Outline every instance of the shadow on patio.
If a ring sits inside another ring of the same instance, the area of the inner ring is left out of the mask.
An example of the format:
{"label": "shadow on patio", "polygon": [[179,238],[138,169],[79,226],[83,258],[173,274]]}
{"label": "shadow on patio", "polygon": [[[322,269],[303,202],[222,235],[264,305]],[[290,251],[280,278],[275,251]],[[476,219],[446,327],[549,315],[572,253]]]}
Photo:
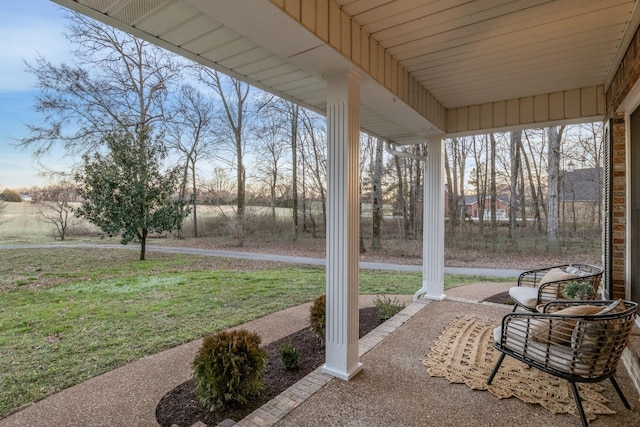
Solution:
{"label": "shadow on patio", "polygon": [[[316,392],[280,420],[270,419],[269,414],[259,412],[241,422],[241,426],[266,425],[289,426],[476,426],[512,426],[523,425],[562,426],[581,425],[579,418],[566,414],[554,414],[538,404],[529,404],[515,398],[499,399],[487,391],[473,390],[465,384],[452,384],[445,378],[431,377],[422,362],[445,327],[459,315],[465,314],[495,319],[497,323],[512,307],[476,302],[487,296],[482,294],[487,290],[492,294],[500,291],[500,285],[479,285],[448,290],[448,300],[413,304],[407,308],[408,314],[415,313],[382,341],[362,356],[364,370],[350,382],[335,379],[325,380],[323,375],[310,378],[311,382],[326,383]],[[603,395],[611,401],[606,405],[617,413],[610,415],[598,415],[592,426],[640,426],[640,401],[629,377],[620,362],[618,380],[633,409],[627,411],[608,380],[600,383],[604,388]],[[361,354],[368,348],[366,337],[361,340]]]}

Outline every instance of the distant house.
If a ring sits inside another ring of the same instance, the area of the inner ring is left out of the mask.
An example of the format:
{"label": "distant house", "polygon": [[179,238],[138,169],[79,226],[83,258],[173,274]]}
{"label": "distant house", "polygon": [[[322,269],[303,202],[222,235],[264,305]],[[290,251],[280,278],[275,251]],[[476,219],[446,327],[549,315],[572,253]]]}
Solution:
{"label": "distant house", "polygon": [[20,194],[20,196],[23,202],[30,202],[32,201],[32,197],[26,194]]}
{"label": "distant house", "polygon": [[[464,219],[476,221],[479,220],[480,211],[478,199],[476,195],[466,195],[464,202]],[[498,196],[496,200],[496,219],[499,221],[507,221],[509,216],[509,201],[508,196]],[[491,220],[491,196],[487,195],[485,199],[485,208],[483,216],[485,220]],[[450,213],[449,204],[449,194],[445,187],[445,216],[449,217]]]}
{"label": "distant house", "polygon": [[[480,212],[480,202],[475,194],[469,196],[465,196],[465,214],[467,218],[475,221],[479,220]],[[496,199],[496,219],[499,221],[507,221],[509,218],[509,201],[507,196],[498,196]],[[484,220],[491,220],[491,196],[487,195],[484,201],[484,209],[483,216]]]}
{"label": "distant house", "polygon": [[593,168],[575,169],[571,168],[560,173],[559,188],[560,210],[560,215],[565,221],[572,222],[587,222],[594,223],[598,221],[601,204],[602,178],[602,168]]}

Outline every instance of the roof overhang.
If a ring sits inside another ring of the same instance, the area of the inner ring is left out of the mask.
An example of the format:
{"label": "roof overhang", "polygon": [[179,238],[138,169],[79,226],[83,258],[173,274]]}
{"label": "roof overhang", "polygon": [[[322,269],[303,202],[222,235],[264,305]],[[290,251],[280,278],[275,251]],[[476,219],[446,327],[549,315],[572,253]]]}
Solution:
{"label": "roof overhang", "polygon": [[484,1],[442,0],[438,1],[400,0],[391,2],[368,0],[53,0],[58,3],[320,113],[326,110],[326,76],[352,69],[362,76],[361,99],[361,126],[364,131],[399,144],[421,142],[430,135],[460,135],[518,128],[547,126],[551,124],[584,122],[602,119],[606,111],[605,92],[638,25],[639,15],[637,0],[506,0]]}

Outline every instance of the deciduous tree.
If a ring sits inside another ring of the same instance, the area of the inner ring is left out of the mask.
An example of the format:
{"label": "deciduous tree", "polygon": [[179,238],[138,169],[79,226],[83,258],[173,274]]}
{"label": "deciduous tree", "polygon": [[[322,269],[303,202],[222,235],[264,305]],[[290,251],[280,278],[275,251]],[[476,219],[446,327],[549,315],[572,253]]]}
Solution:
{"label": "deciduous tree", "polygon": [[[198,218],[197,214],[198,198],[197,173],[197,164],[203,158],[209,157],[213,143],[213,133],[215,118],[215,110],[213,102],[205,97],[201,92],[189,85],[183,85],[176,100],[175,113],[172,122],[168,124],[169,146],[179,153],[183,170],[180,186],[180,197],[184,199],[190,198],[191,204],[191,212],[193,220],[193,231],[194,237],[198,237]],[[191,185],[191,196],[187,197],[187,187]]]}
{"label": "deciduous tree", "polygon": [[54,145],[60,145],[71,155],[94,152],[106,139],[109,134],[127,132],[135,134],[142,129],[149,133],[160,128],[154,124],[162,123],[166,119],[165,106],[168,94],[180,80],[185,63],[174,54],[78,13],[69,12],[66,36],[72,50],[71,64],[56,65],[41,56],[32,64],[27,64],[27,71],[35,76],[40,92],[35,101],[35,110],[42,115],[42,121],[28,125],[31,134],[21,140],[21,145],[30,149],[37,156],[46,152]]}
{"label": "deciduous tree", "polygon": [[37,198],[39,218],[42,222],[53,225],[55,227],[57,234],[61,241],[64,241],[68,230],[76,224],[77,220],[74,214],[74,208],[73,204],[77,199],[76,188],[69,182],[63,181],[59,183],[42,189]]}
{"label": "deciduous tree", "polygon": [[233,157],[235,163],[237,186],[236,214],[235,227],[239,247],[243,245],[245,234],[244,229],[245,225],[246,193],[246,172],[244,162],[246,140],[245,133],[249,127],[250,115],[248,99],[250,92],[250,86],[237,79],[222,75],[216,71],[200,66],[200,81],[215,91],[222,103],[223,109],[220,122],[226,125],[218,129],[218,138],[219,142],[231,141]]}

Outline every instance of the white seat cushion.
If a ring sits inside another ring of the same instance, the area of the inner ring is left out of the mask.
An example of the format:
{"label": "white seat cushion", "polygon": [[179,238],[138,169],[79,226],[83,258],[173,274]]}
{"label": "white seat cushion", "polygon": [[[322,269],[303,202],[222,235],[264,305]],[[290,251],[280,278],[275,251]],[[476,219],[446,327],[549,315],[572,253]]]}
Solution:
{"label": "white seat cushion", "polygon": [[[537,320],[532,320],[528,323],[523,320],[518,320],[510,323],[509,331],[504,344],[504,348],[511,350],[529,360],[537,362],[547,367],[556,369],[562,372],[574,374],[586,375],[594,368],[589,364],[582,363],[580,359],[576,358],[576,354],[571,347],[562,345],[536,342],[532,340],[526,335],[529,328],[538,324]],[[499,326],[494,329],[493,334],[494,339],[497,343],[501,343],[502,335],[502,326]]]}
{"label": "white seat cushion", "polygon": [[516,301],[520,304],[530,308],[533,310],[535,309],[538,303],[538,288],[522,286],[512,287],[509,290],[509,294],[512,299]]}

